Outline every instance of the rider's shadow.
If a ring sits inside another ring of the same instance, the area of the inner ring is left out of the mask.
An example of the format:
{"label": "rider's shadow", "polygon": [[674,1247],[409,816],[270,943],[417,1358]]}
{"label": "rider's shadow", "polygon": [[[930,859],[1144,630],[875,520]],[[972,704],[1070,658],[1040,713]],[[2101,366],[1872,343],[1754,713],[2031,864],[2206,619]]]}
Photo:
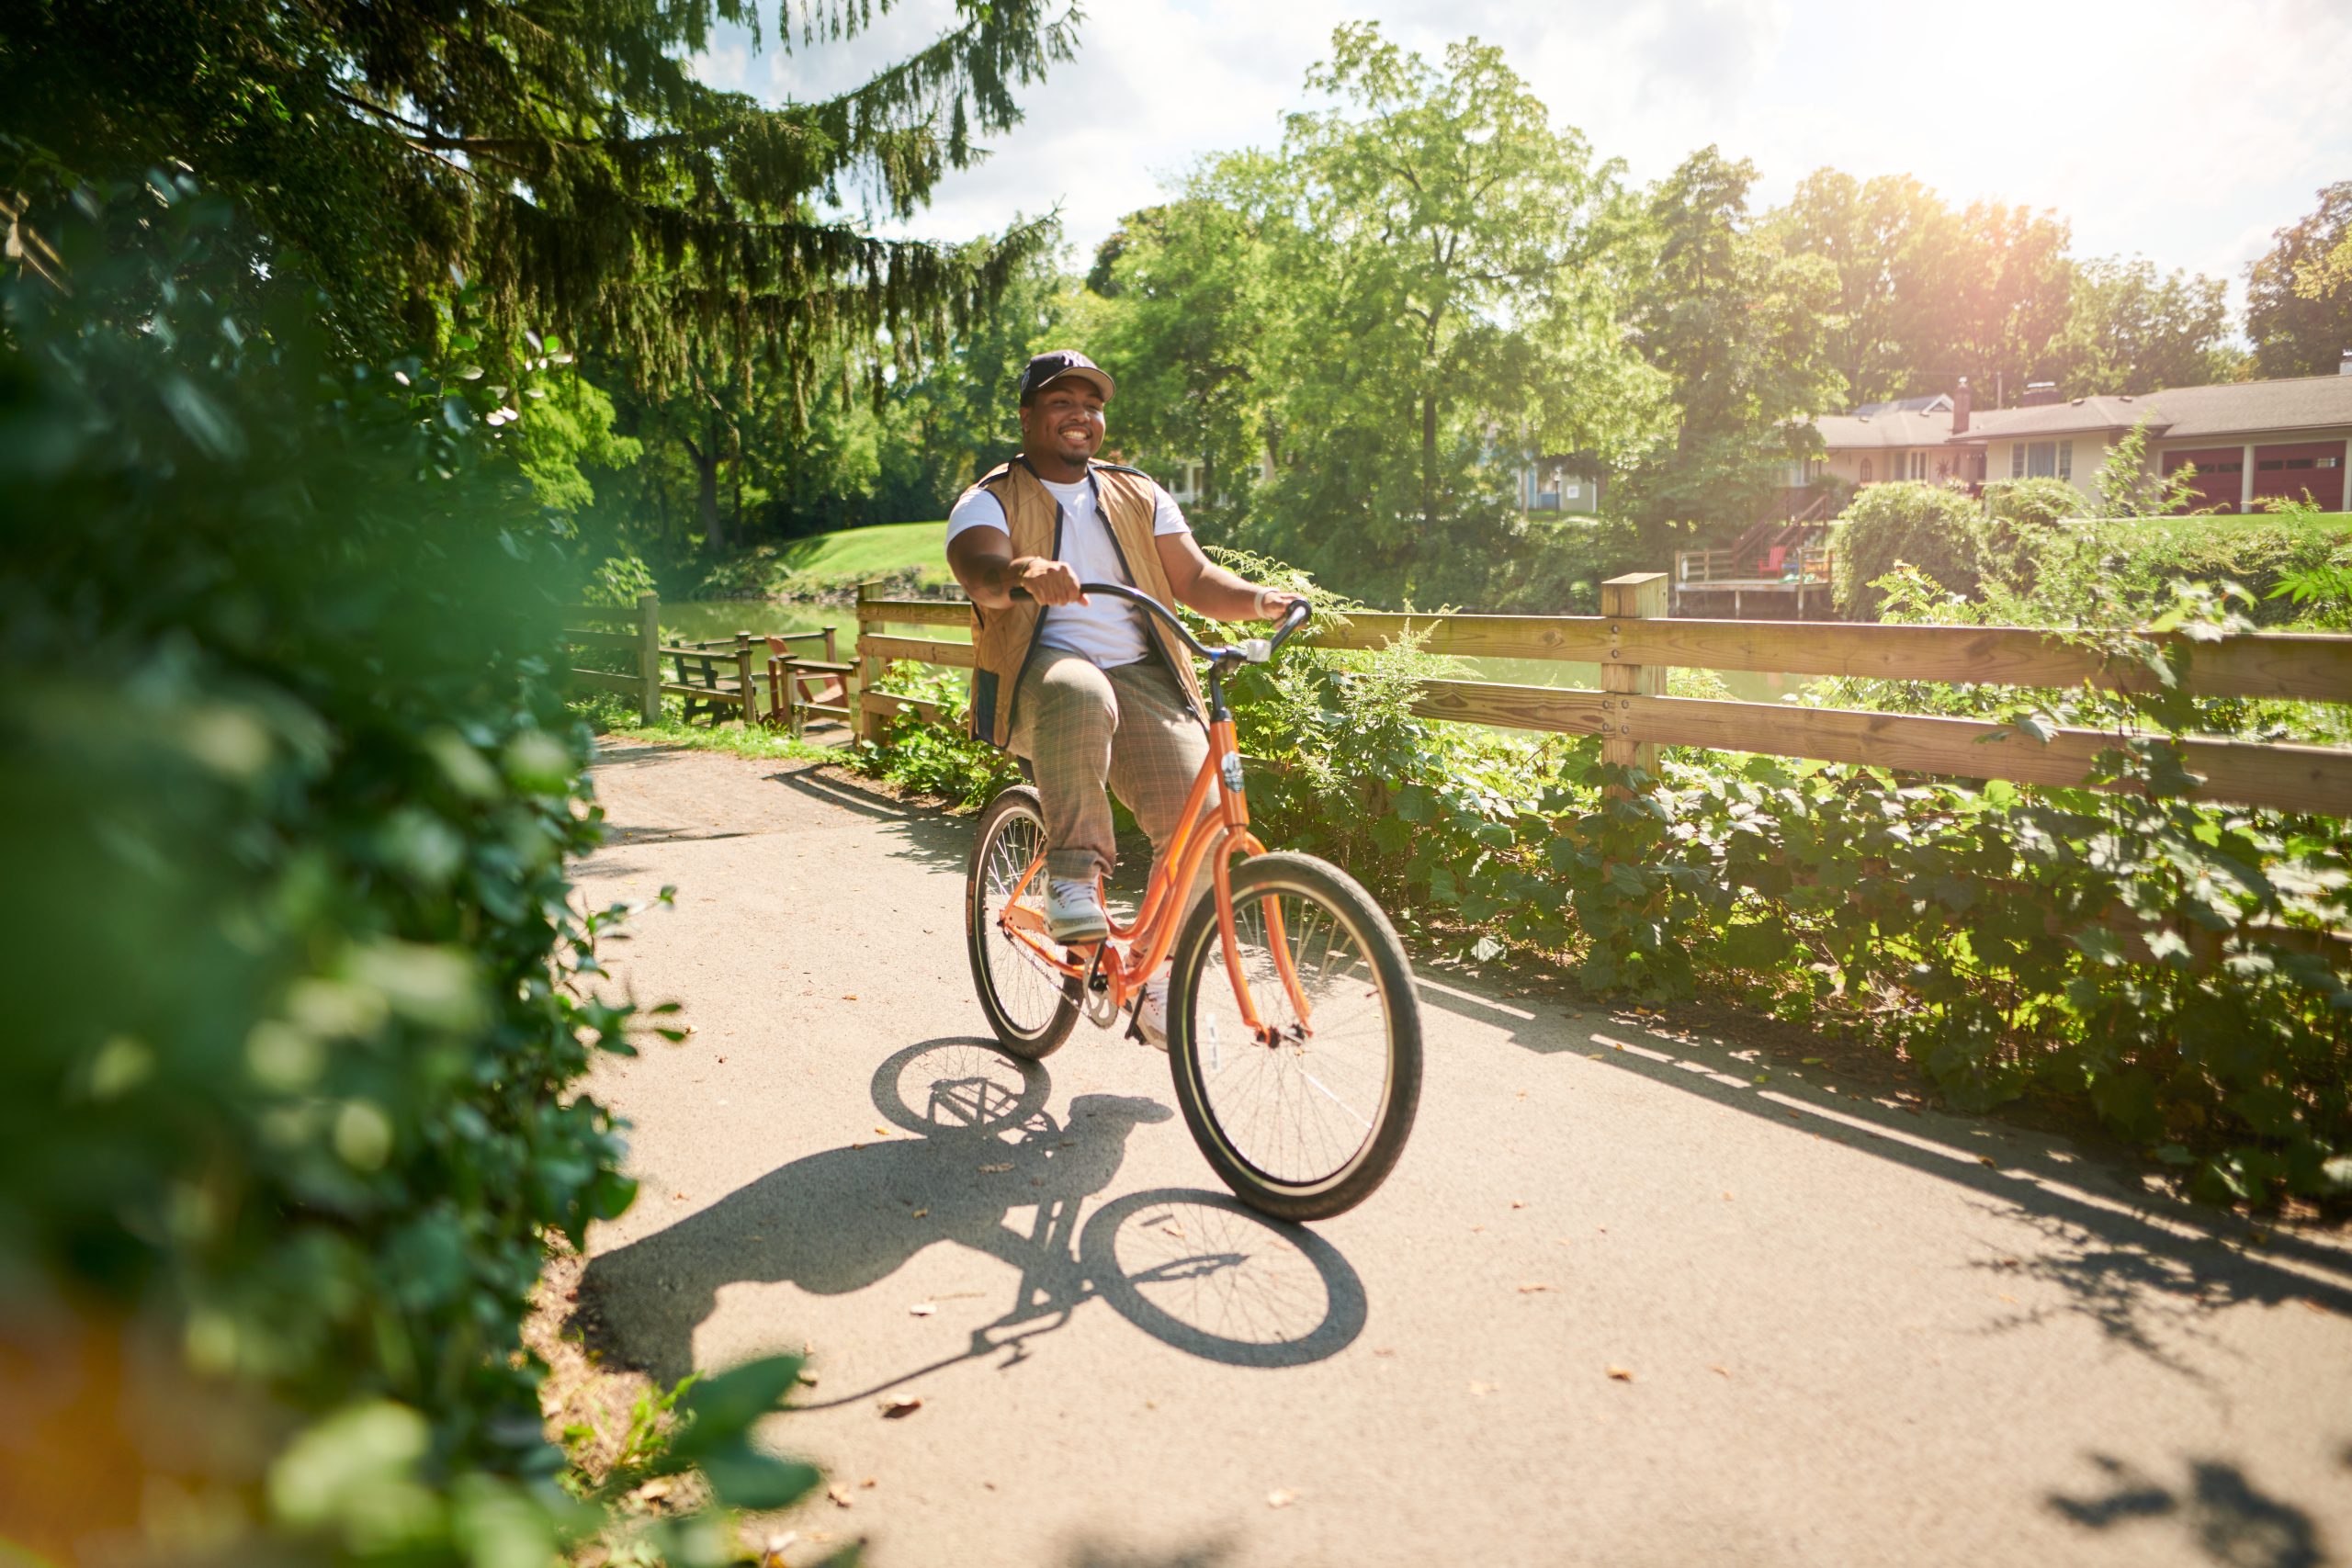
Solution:
{"label": "rider's shadow", "polygon": [[909,1047],[886,1061],[874,1076],[876,1106],[914,1136],[824,1151],[782,1167],[673,1226],[591,1260],[582,1284],[597,1348],[670,1382],[693,1371],[692,1335],[715,1308],[718,1288],[731,1283],[787,1281],[815,1294],[839,1295],[875,1285],[935,1242],[954,1241],[1004,1261],[1020,1275],[1011,1309],[936,1366],[1004,1350],[1017,1360],[1030,1337],[1058,1326],[1082,1303],[1100,1297],[1145,1331],[1184,1350],[1237,1365],[1293,1365],[1328,1356],[1354,1339],[1365,1315],[1361,1283],[1338,1252],[1311,1233],[1263,1220],[1220,1193],[1167,1190],[1129,1194],[1082,1217],[1086,1201],[1107,1190],[1120,1170],[1132,1131],[1173,1114],[1150,1099],[1080,1095],[1059,1123],[1044,1111],[1051,1082],[1039,1066],[1012,1062],[980,1041],[941,1040]]}

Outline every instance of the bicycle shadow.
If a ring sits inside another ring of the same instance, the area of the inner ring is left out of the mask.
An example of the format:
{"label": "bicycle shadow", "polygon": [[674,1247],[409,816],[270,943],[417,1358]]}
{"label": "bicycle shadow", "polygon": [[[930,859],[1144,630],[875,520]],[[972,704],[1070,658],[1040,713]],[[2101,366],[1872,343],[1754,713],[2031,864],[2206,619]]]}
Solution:
{"label": "bicycle shadow", "polygon": [[741,1282],[787,1282],[821,1296],[870,1289],[931,1246],[951,1241],[1001,1260],[1018,1274],[1012,1303],[955,1354],[809,1408],[853,1402],[957,1362],[1005,1351],[1010,1364],[1029,1355],[1027,1341],[1062,1326],[1087,1302],[1102,1300],[1136,1327],[1179,1350],[1233,1366],[1285,1367],[1323,1359],[1353,1342],[1367,1311],[1360,1278],[1332,1246],[1310,1233],[1259,1216],[1225,1194],[1169,1188],[1123,1195],[1084,1215],[1085,1204],[1113,1185],[1134,1129],[1174,1114],[1154,1100],[1102,1094],[1078,1096],[1060,1122],[1045,1110],[1052,1084],[1042,1066],[1012,1061],[981,1039],[933,1039],[901,1049],[876,1070],[873,1100],[888,1120],[918,1135],[823,1151],[783,1166],[673,1225],[589,1261],[573,1322],[592,1347],[670,1383],[693,1371],[693,1333],[714,1312],[721,1287]]}

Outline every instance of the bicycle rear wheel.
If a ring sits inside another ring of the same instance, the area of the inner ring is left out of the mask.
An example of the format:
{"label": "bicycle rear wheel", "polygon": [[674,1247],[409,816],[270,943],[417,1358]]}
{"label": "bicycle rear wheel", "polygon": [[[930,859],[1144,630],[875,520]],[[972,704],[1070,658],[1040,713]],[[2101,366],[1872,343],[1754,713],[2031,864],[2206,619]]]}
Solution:
{"label": "bicycle rear wheel", "polygon": [[[1381,1186],[1401,1153],[1416,1114],[1422,1064],[1420,1020],[1408,961],[1390,922],[1362,886],[1338,868],[1308,855],[1275,852],[1249,859],[1230,874],[1238,966],[1265,1033],[1253,1032],[1243,1021],[1213,899],[1202,900],[1176,945],[1170,1006],[1170,1051],[1179,1104],[1209,1164],[1242,1201],[1266,1213],[1292,1221],[1328,1218],[1354,1206]],[[1296,989],[1285,979],[1277,953],[1286,958]]]}
{"label": "bicycle rear wheel", "polygon": [[1031,948],[1006,933],[1006,916],[1024,926],[1037,942],[1054,947],[1045,937],[1043,875],[1034,878],[1015,900],[1014,890],[1043,849],[1045,833],[1041,802],[1034,787],[1017,784],[999,794],[982,814],[967,872],[967,952],[978,995],[993,1032],[1007,1051],[1024,1059],[1041,1059],[1063,1044],[1077,1020],[1082,983],[1052,968]]}

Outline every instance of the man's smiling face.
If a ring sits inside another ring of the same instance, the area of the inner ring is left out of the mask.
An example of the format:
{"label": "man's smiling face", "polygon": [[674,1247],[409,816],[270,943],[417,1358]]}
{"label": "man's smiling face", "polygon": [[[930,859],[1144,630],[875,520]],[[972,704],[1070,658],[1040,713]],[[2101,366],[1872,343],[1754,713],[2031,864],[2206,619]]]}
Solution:
{"label": "man's smiling face", "polygon": [[1042,388],[1020,412],[1024,450],[1033,457],[1046,457],[1082,467],[1102,445],[1106,429],[1103,400],[1097,387],[1079,378],[1065,377]]}

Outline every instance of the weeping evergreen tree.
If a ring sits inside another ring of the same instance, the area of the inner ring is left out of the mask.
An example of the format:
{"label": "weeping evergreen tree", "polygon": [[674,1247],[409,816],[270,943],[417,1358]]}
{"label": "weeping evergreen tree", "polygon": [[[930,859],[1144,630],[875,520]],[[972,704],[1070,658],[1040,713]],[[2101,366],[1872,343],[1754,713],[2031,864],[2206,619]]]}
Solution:
{"label": "weeping evergreen tree", "polygon": [[1018,120],[1016,90],[1072,52],[1076,10],[1054,0],[957,0],[953,23],[924,47],[838,96],[774,107],[697,81],[688,62],[725,25],[799,52],[842,46],[892,0],[790,0],[770,23],[757,0],[22,0],[0,23],[0,132],[52,151],[65,166],[89,175],[135,179],[151,168],[181,169],[234,197],[255,243],[297,254],[344,311],[334,327],[356,348],[380,349],[429,335],[454,276],[470,279],[493,328],[537,325],[594,339],[644,389],[680,389],[762,362],[791,367],[797,399],[824,344],[882,343],[901,363],[990,299],[1046,231],[1024,226],[977,246],[884,241],[831,214],[856,201],[900,218],[912,213],[944,175],[980,156],[978,140]]}

